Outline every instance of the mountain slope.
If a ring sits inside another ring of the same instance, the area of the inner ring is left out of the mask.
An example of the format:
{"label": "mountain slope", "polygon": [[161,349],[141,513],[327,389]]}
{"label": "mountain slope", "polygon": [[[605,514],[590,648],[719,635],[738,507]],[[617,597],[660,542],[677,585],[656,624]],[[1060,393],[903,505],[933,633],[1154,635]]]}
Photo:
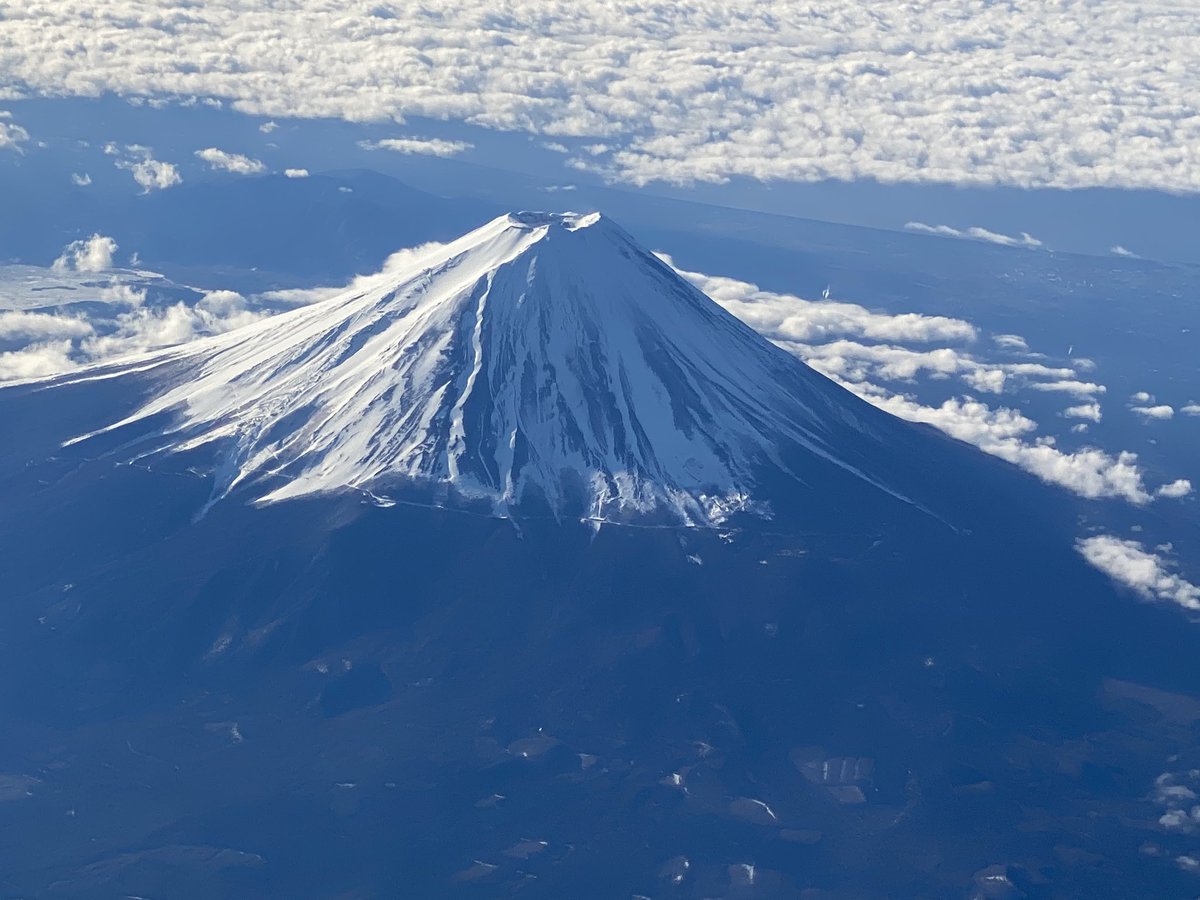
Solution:
{"label": "mountain slope", "polygon": [[137,363],[136,371],[154,365],[155,398],[100,433],[122,429],[171,412],[165,440],[139,444],[140,459],[213,445],[221,455],[217,496],[246,484],[263,503],[353,487],[377,493],[405,487],[482,504],[498,515],[525,508],[607,521],[667,520],[693,524],[719,523],[740,510],[771,515],[763,480],[770,476],[801,484],[831,469],[904,500],[882,471],[863,467],[860,459],[885,455],[890,434],[907,428],[852,397],[729,315],[600,215],[521,213],[502,217],[450,244],[418,248],[401,269],[325,302]]}

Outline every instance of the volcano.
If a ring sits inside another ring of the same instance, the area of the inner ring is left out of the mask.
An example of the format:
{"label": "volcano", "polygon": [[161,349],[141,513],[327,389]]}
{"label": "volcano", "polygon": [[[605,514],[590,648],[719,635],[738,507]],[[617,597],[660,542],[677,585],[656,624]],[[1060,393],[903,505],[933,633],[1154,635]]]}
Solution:
{"label": "volcano", "polygon": [[1200,715],[1190,642],[1171,611],[1130,604],[1074,552],[1080,502],[933,430],[897,420],[846,392],[729,315],[602,215],[512,213],[446,245],[427,245],[335,297],[211,339],[0,390],[0,568],[3,572],[0,785],[6,893],[38,896],[951,897],[1176,896],[1192,888],[1178,848],[1155,837],[1154,784],[1185,764]]}
{"label": "volcano", "polygon": [[792,482],[796,489],[819,482],[855,480],[910,503],[890,482],[888,445],[901,429],[728,314],[601,215],[518,213],[502,217],[450,244],[421,248],[376,284],[242,330],[150,358],[136,366],[153,386],[154,398],[128,416],[74,442],[126,431],[166,414],[171,422],[134,444],[141,461],[211,446],[219,460],[217,498],[244,486],[261,503],[354,488],[381,494],[391,490],[484,508],[500,516],[519,512],[615,522],[651,521],[715,525],[740,512],[771,516],[764,482]]}

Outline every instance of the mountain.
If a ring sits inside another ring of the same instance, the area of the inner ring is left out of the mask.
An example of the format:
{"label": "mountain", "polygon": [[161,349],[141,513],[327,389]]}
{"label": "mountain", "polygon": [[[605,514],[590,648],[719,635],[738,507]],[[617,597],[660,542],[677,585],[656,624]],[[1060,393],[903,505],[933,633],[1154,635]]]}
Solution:
{"label": "mountain", "polygon": [[6,836],[0,890],[13,896],[330,897],[1165,897],[1194,892],[1191,832],[1159,823],[1192,776],[1200,705],[1192,638],[1173,611],[1131,603],[1080,558],[1073,545],[1087,507],[987,455],[865,405],[730,318],[604,217],[521,213],[500,218],[452,243],[415,250],[384,275],[336,297],[212,339],[0,390],[0,573],[0,828]]}
{"label": "mountain", "polygon": [[895,460],[887,446],[909,428],[853,397],[728,314],[600,215],[522,213],[504,216],[452,243],[418,248],[398,269],[332,299],[254,326],[139,361],[132,367],[154,384],[154,399],[98,433],[137,431],[137,426],[170,413],[170,424],[124,446],[141,460],[218,444],[217,497],[243,486],[261,503],[350,488],[381,492],[419,489],[503,514],[519,510],[603,521],[665,520],[683,524],[719,524],[740,511],[772,515],[762,483],[790,481],[811,500],[813,482],[858,481],[903,502],[912,502],[887,482],[894,476],[869,460]]}

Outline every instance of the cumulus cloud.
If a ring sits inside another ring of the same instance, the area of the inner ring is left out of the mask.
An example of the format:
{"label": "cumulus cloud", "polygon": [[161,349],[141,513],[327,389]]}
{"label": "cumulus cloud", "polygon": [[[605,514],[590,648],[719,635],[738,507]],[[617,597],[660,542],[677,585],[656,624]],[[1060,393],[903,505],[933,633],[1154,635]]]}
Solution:
{"label": "cumulus cloud", "polygon": [[1109,251],[1113,255],[1126,258],[1139,259],[1142,257],[1119,244],[1111,247]]}
{"label": "cumulus cloud", "polygon": [[118,169],[129,171],[144,193],[166,189],[182,183],[182,178],[174,164],[154,159],[151,149],[137,145],[130,145],[125,148],[125,155],[111,143],[105,146],[105,154],[121,156],[114,164]]}
{"label": "cumulus cloud", "polygon": [[365,149],[374,150],[381,149],[408,155],[428,155],[442,157],[448,157],[456,155],[472,148],[472,144],[466,142],[429,138],[398,138],[396,139],[387,139],[371,142],[364,141],[359,145]]}
{"label": "cumulus cloud", "polygon": [[70,242],[64,249],[62,253],[53,263],[53,268],[60,271],[101,272],[113,268],[113,255],[118,248],[118,244],[113,238],[94,233],[90,238]]}
{"label": "cumulus cloud", "polygon": [[208,292],[197,304],[190,305],[182,301],[163,307],[136,306],[116,317],[110,330],[84,339],[77,348],[78,362],[94,362],[188,342],[204,336],[221,333],[255,322],[269,314],[265,311],[250,309],[244,297],[232,291]]}
{"label": "cumulus cloud", "polygon": [[1099,403],[1089,403],[1068,408],[1063,411],[1063,416],[1067,418],[1084,419],[1096,422],[1100,422],[1102,417],[1102,411]]}
{"label": "cumulus cloud", "polygon": [[1200,404],[1194,403],[1188,403],[1181,407],[1180,411],[1185,415],[1194,416],[1200,416]]}
{"label": "cumulus cloud", "polygon": [[0,381],[14,379],[34,378],[66,371],[76,366],[71,357],[73,344],[70,338],[56,341],[40,342],[12,351],[0,353]]}
{"label": "cumulus cloud", "polygon": [[1090,399],[1094,394],[1106,392],[1106,386],[1101,384],[1076,380],[1071,380],[1035,383],[1028,385],[1032,389],[1043,392],[1058,392],[1067,393],[1083,399]]}
{"label": "cumulus cloud", "polygon": [[1100,535],[1078,540],[1077,548],[1087,561],[1118,583],[1130,588],[1146,600],[1172,602],[1190,610],[1200,610],[1200,588],[1173,571],[1173,566],[1156,553],[1146,550],[1139,542],[1106,535]]}
{"label": "cumulus cloud", "polygon": [[1178,479],[1173,482],[1160,486],[1155,492],[1155,496],[1165,498],[1179,498],[1190,495],[1193,489],[1191,483],[1188,479]]}
{"label": "cumulus cloud", "polygon": [[1170,405],[1161,404],[1152,406],[1135,406],[1131,407],[1131,411],[1140,416],[1148,420],[1161,420],[1173,418],[1174,410]]}
{"label": "cumulus cloud", "polygon": [[150,9],[127,3],[90,4],[77,0],[0,0],[1,86],[50,95],[200,97],[260,116],[338,117],[354,121],[397,121],[406,116],[430,117],[608,147],[594,162],[612,177],[630,181],[718,181],[738,176],[792,180],[859,179],[1035,186],[1200,189],[1200,163],[1191,149],[1200,144],[1200,73],[1185,60],[1200,58],[1200,37],[1189,8],[1163,0],[1095,4],[984,4],[966,11],[947,4],[883,5],[831,0],[705,4],[692,0],[658,6],[652,16],[637,4],[509,3],[500,16],[492,6],[459,0],[392,0],[385,9],[301,0],[276,8],[239,0]]}
{"label": "cumulus cloud", "polygon": [[1192,834],[1200,830],[1200,781],[1200,770],[1193,769],[1177,772],[1165,772],[1156,778],[1154,788],[1151,794],[1152,801],[1160,806],[1163,811],[1158,821],[1165,830],[1184,834]]}
{"label": "cumulus cloud", "polygon": [[211,169],[244,175],[264,173],[266,166],[259,160],[240,154],[227,152],[214,147],[211,147],[195,151],[195,156],[208,164]]}
{"label": "cumulus cloud", "polygon": [[14,310],[2,310],[0,314],[0,341],[9,342],[37,342],[49,339],[75,338],[92,334],[92,326],[84,319],[76,316],[60,315],[32,311]]}
{"label": "cumulus cloud", "polygon": [[29,140],[30,135],[27,130],[13,122],[11,113],[4,111],[0,111],[0,150],[13,150],[20,153],[21,149],[20,145]]}
{"label": "cumulus cloud", "polygon": [[91,185],[92,179],[88,173],[72,173],[71,178],[71,182],[76,186],[83,187]]}
{"label": "cumulus cloud", "polygon": [[278,124],[272,120],[270,120],[259,125],[259,131],[264,134],[270,134],[279,128]]}
{"label": "cumulus cloud", "polygon": [[288,168],[284,170],[285,177],[292,179],[305,178],[309,177],[309,171],[305,168]]}
{"label": "cumulus cloud", "polygon": [[1010,247],[1021,247],[1035,249],[1043,246],[1043,242],[1023,231],[1017,238],[976,226],[961,230],[945,225],[931,226],[920,222],[910,221],[904,225],[906,230],[926,234],[980,241]]}

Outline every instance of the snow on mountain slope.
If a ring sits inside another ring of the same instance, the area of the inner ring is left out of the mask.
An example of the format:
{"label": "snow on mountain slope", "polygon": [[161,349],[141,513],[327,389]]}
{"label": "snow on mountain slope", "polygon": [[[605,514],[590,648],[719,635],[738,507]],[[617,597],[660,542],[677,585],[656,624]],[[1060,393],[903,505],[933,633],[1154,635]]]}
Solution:
{"label": "snow on mountain slope", "polygon": [[615,521],[660,516],[692,524],[718,522],[737,510],[769,514],[769,499],[756,493],[763,472],[772,471],[803,481],[831,465],[898,497],[879,477],[862,469],[843,445],[847,434],[881,447],[880,416],[727,313],[600,215],[519,213],[501,217],[454,242],[414,253],[410,269],[303,309],[143,359],[129,369],[152,374],[155,397],[130,416],[75,443],[169,412],[174,418],[143,457],[210,446],[220,448],[217,497],[244,486],[262,503],[351,487],[380,492],[402,485],[432,487],[487,504],[501,516],[527,503],[546,503],[554,512]]}

